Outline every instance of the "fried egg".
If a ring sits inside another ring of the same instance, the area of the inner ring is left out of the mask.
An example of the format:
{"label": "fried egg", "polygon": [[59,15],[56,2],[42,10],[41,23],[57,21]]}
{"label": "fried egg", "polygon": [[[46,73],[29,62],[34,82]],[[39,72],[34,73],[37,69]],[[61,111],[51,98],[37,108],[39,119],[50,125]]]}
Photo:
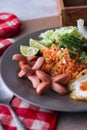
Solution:
{"label": "fried egg", "polygon": [[87,69],[84,70],[80,73],[79,74],[76,78],[77,79],[75,79],[69,83],[70,97],[71,99],[78,100],[82,100],[87,101]]}

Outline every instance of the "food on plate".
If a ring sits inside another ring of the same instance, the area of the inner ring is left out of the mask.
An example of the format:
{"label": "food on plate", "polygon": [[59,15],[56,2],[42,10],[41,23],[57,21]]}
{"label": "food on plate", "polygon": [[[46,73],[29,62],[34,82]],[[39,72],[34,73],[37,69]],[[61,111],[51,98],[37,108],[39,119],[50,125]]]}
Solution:
{"label": "food on plate", "polygon": [[[67,93],[70,92],[70,97],[73,99],[81,99],[80,95],[78,94],[79,96],[75,95],[77,94],[77,91],[85,95],[82,91],[87,91],[86,88],[87,87],[82,87],[81,83],[85,82],[83,86],[86,85],[87,80],[86,75],[87,77],[87,74],[83,75],[83,72],[86,73],[87,65],[87,41],[80,31],[79,31],[77,27],[69,26],[67,27],[62,27],[58,29],[53,30],[49,30],[44,32],[39,35],[40,39],[41,40],[37,40],[30,38],[29,45],[30,46],[26,46],[26,47],[22,45],[20,47],[20,53],[22,54],[14,54],[12,58],[14,60],[18,61],[19,67],[20,67],[20,71],[17,76],[21,78],[25,76],[26,77],[32,82],[33,87],[39,95],[43,94],[47,89],[51,89],[59,94],[61,94],[62,95]],[[85,98],[82,98],[82,100],[85,100]]]}
{"label": "food on plate", "polygon": [[83,100],[87,101],[87,69],[84,70],[80,73],[79,74],[76,78],[77,79],[72,80],[69,84],[69,88],[71,92],[70,95],[71,99],[78,100]]}
{"label": "food on plate", "polygon": [[43,64],[45,59],[43,58],[45,57],[39,57],[36,61],[32,68],[33,70],[37,70],[41,68],[42,64]]}
{"label": "food on plate", "polygon": [[40,50],[46,47],[38,41],[31,38],[30,38],[29,42],[29,46],[35,48],[39,49]]}
{"label": "food on plate", "polygon": [[20,48],[20,50],[21,54],[27,57],[28,56],[33,56],[37,54],[38,54],[39,50],[39,49],[33,47],[25,46],[21,45]]}
{"label": "food on plate", "polygon": [[[41,95],[44,91],[45,91],[50,88],[51,89],[62,95],[67,93],[67,91],[62,85],[63,81],[64,81],[69,77],[65,74],[62,74],[55,77],[52,77],[48,74],[42,71],[41,68],[44,63],[44,57],[40,57],[42,56],[38,57],[34,56],[26,57],[20,54],[14,54],[12,58],[14,60],[18,61],[19,66],[20,68],[20,72],[18,73],[18,77],[23,78],[21,77],[25,77],[23,76],[27,77],[32,83],[34,89],[35,87],[37,94]],[[33,62],[33,64],[30,63]]]}
{"label": "food on plate", "polygon": [[79,32],[77,27],[71,26],[67,26],[69,27],[62,27],[54,30],[50,29],[52,30],[48,30],[40,34],[39,36],[41,39],[39,42],[45,46],[48,47],[52,45],[53,43],[56,44],[56,41],[60,40],[65,34],[71,35],[77,37],[77,38],[82,37],[81,33]]}
{"label": "food on plate", "polygon": [[48,73],[52,76],[56,76],[62,73],[64,73],[70,76],[67,79],[66,85],[67,84],[68,84],[70,80],[74,79],[83,69],[87,67],[87,59],[81,59],[79,58],[80,56],[77,52],[76,55],[74,55],[71,57],[67,48],[65,48],[59,49],[59,48],[52,45],[50,48],[47,48],[42,51],[43,58],[44,56],[45,58],[45,62],[42,67],[41,69],[47,73]]}

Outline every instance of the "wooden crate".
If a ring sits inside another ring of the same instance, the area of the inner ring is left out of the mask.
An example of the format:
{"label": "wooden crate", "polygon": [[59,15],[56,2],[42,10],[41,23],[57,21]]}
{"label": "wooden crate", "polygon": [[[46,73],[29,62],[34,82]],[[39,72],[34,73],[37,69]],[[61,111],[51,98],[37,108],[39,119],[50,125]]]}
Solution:
{"label": "wooden crate", "polygon": [[80,18],[84,19],[86,27],[87,25],[87,0],[57,0],[58,10],[58,11],[60,15],[60,26],[64,26],[68,25],[66,26],[72,25],[76,25],[77,24],[77,20]]}

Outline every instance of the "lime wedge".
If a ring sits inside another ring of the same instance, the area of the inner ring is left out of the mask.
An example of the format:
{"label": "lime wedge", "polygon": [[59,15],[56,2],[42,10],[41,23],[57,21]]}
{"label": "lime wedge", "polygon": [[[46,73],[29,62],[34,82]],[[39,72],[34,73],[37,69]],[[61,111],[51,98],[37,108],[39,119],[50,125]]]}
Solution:
{"label": "lime wedge", "polygon": [[21,44],[20,49],[21,54],[27,57],[28,56],[32,56],[36,55],[39,51],[39,49],[28,46],[24,46],[22,45]]}
{"label": "lime wedge", "polygon": [[30,37],[29,43],[30,47],[32,47],[36,48],[40,50],[46,47],[40,43],[40,42],[35,40],[31,38]]}

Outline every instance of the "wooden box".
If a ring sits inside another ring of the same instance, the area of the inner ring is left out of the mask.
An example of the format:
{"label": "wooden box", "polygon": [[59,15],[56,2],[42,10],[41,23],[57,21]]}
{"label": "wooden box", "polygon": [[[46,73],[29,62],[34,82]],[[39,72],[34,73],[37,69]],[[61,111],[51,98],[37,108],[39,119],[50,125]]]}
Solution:
{"label": "wooden box", "polygon": [[60,26],[64,26],[68,25],[66,26],[72,25],[76,25],[77,24],[77,20],[80,18],[84,19],[85,23],[85,26],[87,26],[87,0],[57,0],[58,10],[60,18]]}

